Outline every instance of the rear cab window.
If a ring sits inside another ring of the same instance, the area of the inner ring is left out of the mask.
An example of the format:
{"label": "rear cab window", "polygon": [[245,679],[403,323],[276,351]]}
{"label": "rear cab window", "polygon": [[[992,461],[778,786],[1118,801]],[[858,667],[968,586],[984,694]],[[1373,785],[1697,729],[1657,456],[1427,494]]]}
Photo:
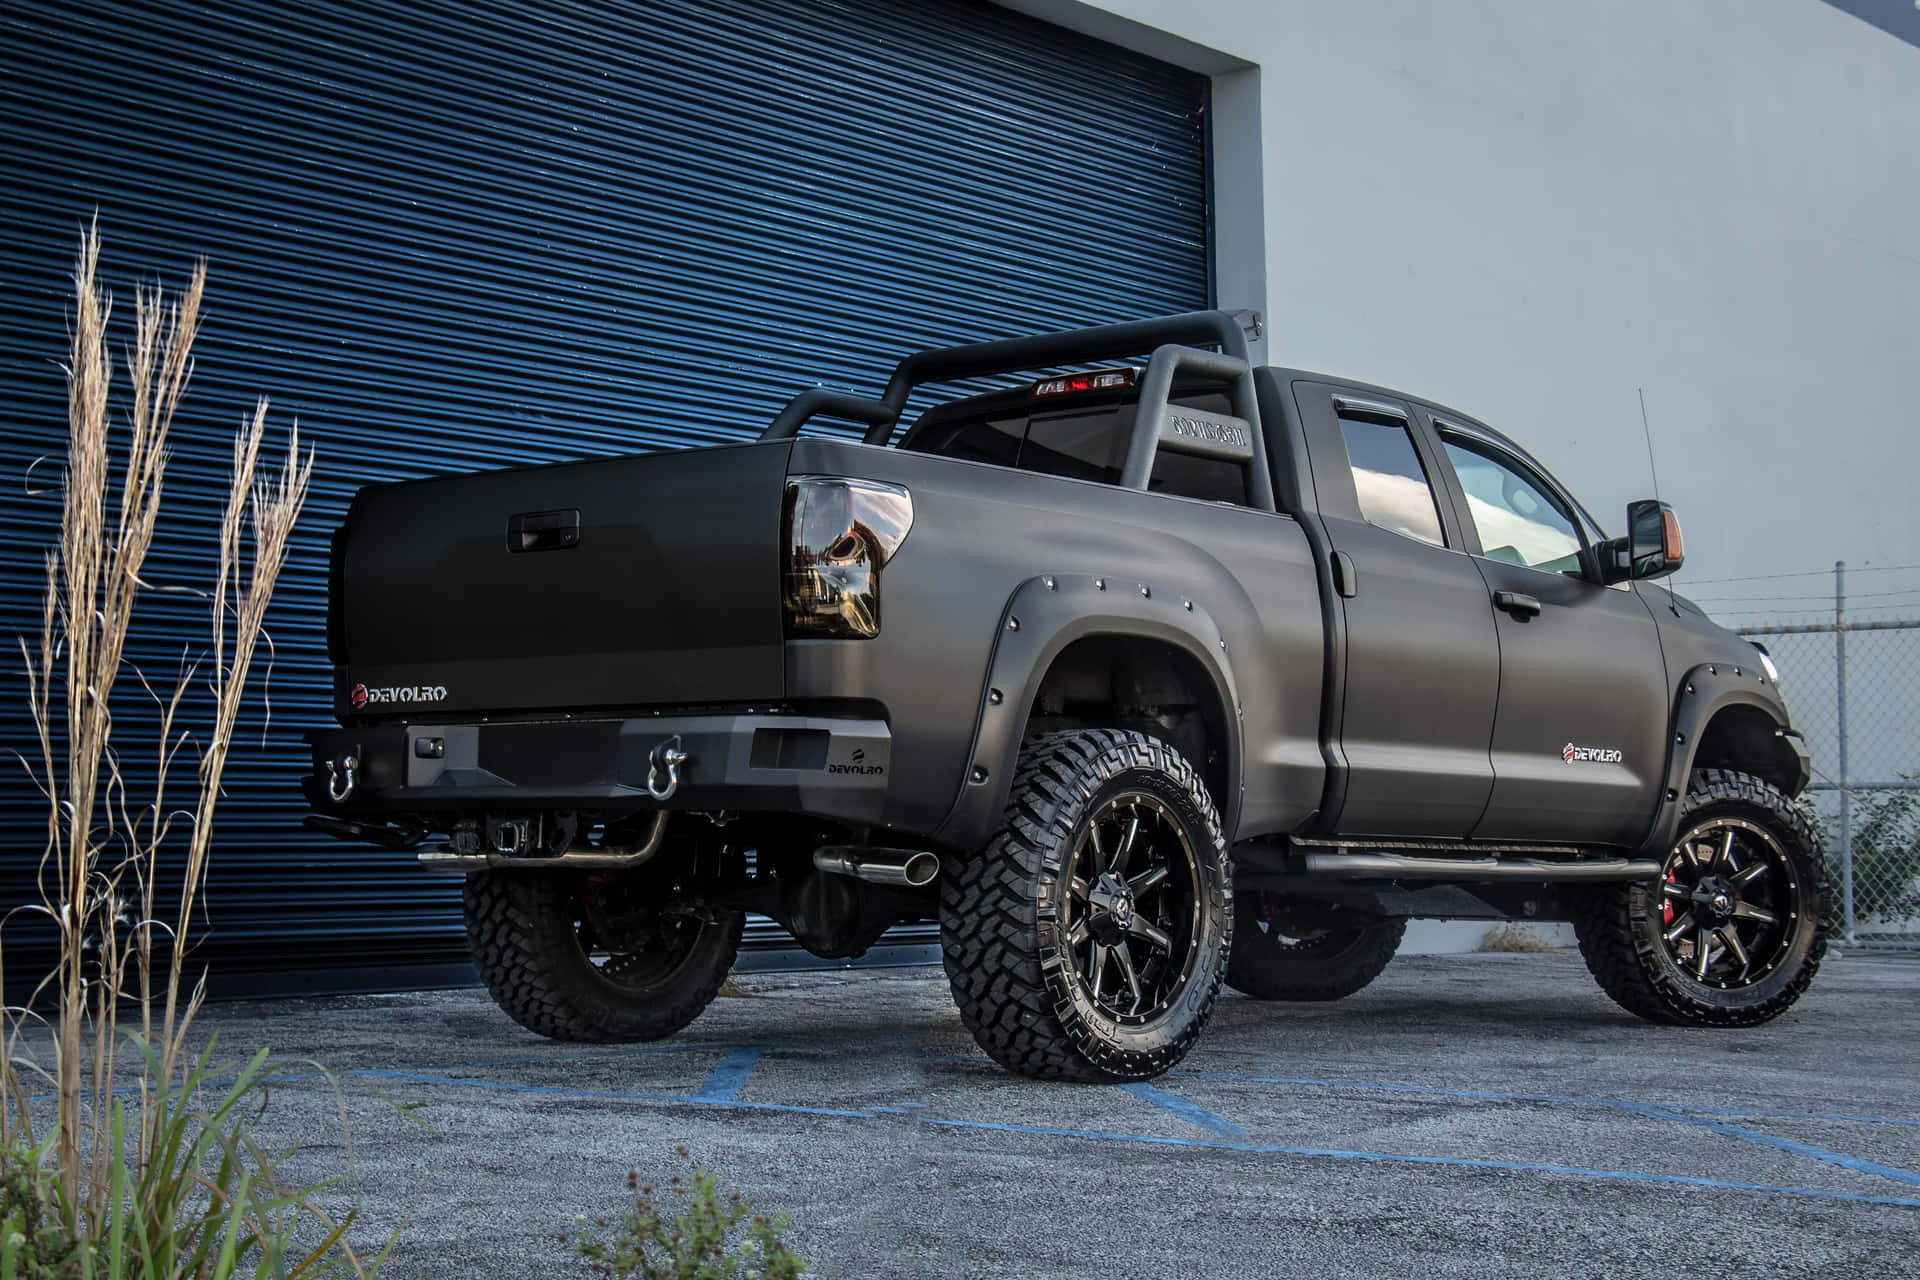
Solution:
{"label": "rear cab window", "polygon": [[[1135,421],[1136,393],[1132,390],[1035,399],[1026,386],[934,406],[905,434],[898,447],[911,451],[1080,480],[1119,485]],[[1162,447],[1157,451],[1148,491],[1201,500],[1249,505],[1246,469],[1240,463],[1191,455]],[[1176,388],[1171,405],[1231,415],[1230,398],[1222,388]]]}
{"label": "rear cab window", "polygon": [[1430,480],[1419,458],[1404,420],[1386,415],[1343,408],[1337,414],[1361,513],[1369,524],[1443,548],[1446,544]]}

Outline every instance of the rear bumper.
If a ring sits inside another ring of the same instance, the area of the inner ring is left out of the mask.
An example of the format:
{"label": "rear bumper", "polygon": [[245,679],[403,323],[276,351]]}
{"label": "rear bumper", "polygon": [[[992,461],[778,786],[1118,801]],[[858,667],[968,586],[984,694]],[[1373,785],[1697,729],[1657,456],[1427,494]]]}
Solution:
{"label": "rear bumper", "polygon": [[[885,721],[780,715],[693,715],[454,724],[391,724],[310,732],[315,770],[302,780],[307,799],[318,812],[350,817],[453,811],[576,808],[615,812],[668,808],[790,812],[855,822],[878,823],[884,807],[892,764],[891,734]],[[676,788],[661,801],[648,788],[665,789],[664,751],[675,743],[685,754]],[[346,785],[348,757],[353,761],[351,788]]]}

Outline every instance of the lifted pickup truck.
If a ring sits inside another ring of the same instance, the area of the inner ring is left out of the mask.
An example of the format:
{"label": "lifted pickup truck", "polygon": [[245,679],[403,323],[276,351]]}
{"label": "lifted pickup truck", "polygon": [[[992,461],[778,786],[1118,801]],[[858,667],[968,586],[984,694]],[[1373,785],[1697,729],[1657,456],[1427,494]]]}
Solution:
{"label": "lifted pickup truck", "polygon": [[[1321,1000],[1356,992],[1383,970],[1411,916],[1572,920],[1591,971],[1618,1004],[1655,1022],[1742,1027],[1775,1018],[1804,992],[1824,952],[1823,872],[1813,831],[1791,802],[1810,774],[1766,653],[1649,582],[1681,565],[1680,527],[1663,503],[1636,502],[1613,539],[1515,443],[1460,412],[1381,387],[1249,363],[1241,320],[1208,312],[911,354],[878,399],[807,390],[751,443],[429,479],[362,490],[333,542],[330,639],[340,727],[311,732],[313,827],[419,853],[427,867],[459,873],[478,972],[507,1014],[541,1035],[578,1040],[654,1039],[686,1026],[711,1000],[734,961],[746,912],[771,916],[818,956],[857,956],[897,922],[938,918],[950,984],[965,1022],[989,1055],[1025,1075],[1101,1080],[1147,1078],[1176,1064],[1204,1027],[1222,981],[1258,999]],[[915,408],[924,386],[1017,373],[1043,377]],[[859,425],[801,436],[818,417]]]}

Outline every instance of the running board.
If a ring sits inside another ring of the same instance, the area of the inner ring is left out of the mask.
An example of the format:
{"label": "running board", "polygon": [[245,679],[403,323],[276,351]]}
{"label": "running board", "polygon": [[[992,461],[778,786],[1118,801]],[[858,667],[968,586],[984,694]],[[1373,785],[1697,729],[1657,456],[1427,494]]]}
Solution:
{"label": "running board", "polygon": [[1464,858],[1420,857],[1381,852],[1305,852],[1301,860],[1307,875],[1355,879],[1421,880],[1472,882],[1497,881],[1554,882],[1609,882],[1658,880],[1662,872],[1661,863],[1620,858],[1553,861],[1531,858]]}

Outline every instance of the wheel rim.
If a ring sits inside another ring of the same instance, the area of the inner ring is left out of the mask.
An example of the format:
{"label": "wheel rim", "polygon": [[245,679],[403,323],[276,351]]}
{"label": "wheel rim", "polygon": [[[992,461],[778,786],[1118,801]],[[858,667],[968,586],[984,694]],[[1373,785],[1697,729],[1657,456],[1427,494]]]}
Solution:
{"label": "wheel rim", "polygon": [[1713,818],[1684,834],[1666,860],[1660,885],[1659,940],[1674,965],[1695,983],[1719,989],[1740,989],[1761,981],[1778,969],[1792,949],[1799,922],[1803,887],[1781,843],[1762,827],[1738,818]]}
{"label": "wheel rim", "polygon": [[1069,891],[1062,917],[1068,956],[1083,995],[1105,1016],[1125,1025],[1148,1024],[1175,1007],[1193,975],[1199,919],[1198,865],[1191,839],[1169,808],[1156,797],[1138,791],[1121,793],[1105,801],[1080,828],[1066,869]]}
{"label": "wheel rim", "polygon": [[1307,954],[1339,950],[1351,944],[1362,932],[1345,909],[1335,904],[1303,903],[1273,891],[1259,891],[1254,900],[1250,921],[1254,933],[1265,946],[1297,954]]}
{"label": "wheel rim", "polygon": [[612,876],[589,878],[575,898],[574,925],[576,939],[585,960],[602,979],[633,992],[653,989],[672,976],[694,951],[707,924],[696,915],[664,912],[636,905],[633,889]]}

